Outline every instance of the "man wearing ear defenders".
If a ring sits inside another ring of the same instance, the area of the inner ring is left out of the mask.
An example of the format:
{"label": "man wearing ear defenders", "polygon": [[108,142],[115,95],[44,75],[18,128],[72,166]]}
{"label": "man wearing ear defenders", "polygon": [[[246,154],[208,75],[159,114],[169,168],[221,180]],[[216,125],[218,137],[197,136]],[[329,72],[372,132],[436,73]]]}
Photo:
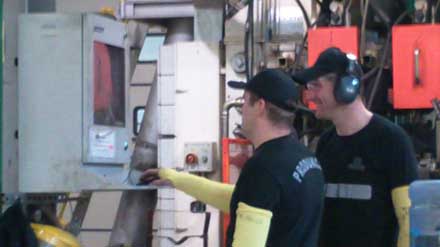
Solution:
{"label": "man wearing ear defenders", "polygon": [[417,178],[416,167],[417,162],[410,139],[402,129],[388,120],[369,111],[365,106],[360,95],[362,71],[353,54],[346,54],[337,48],[330,48],[322,52],[313,66],[292,76],[295,81],[306,86],[309,91],[310,100],[316,105],[315,116],[319,119],[329,120],[335,125],[322,135],[317,146],[316,155],[322,167],[326,182],[326,196],[320,238],[320,246],[327,247],[409,247],[409,212],[410,202],[408,192],[408,185]]}
{"label": "man wearing ear defenders", "polygon": [[292,128],[294,113],[297,108],[296,101],[300,98],[295,84],[290,76],[279,70],[269,69],[259,73],[247,83],[232,81],[228,83],[231,87],[244,90],[244,104],[242,108],[243,128],[243,133],[253,144],[255,148],[254,154],[245,164],[236,185],[223,184],[196,176],[169,169],[151,169],[144,172],[143,179],[148,180],[157,179],[151,184],[162,185],[171,185],[202,201],[218,208],[222,211],[230,214],[230,222],[227,233],[226,246],[243,247],[317,247],[324,195],[324,181],[320,165],[310,151],[296,140],[292,134]]}

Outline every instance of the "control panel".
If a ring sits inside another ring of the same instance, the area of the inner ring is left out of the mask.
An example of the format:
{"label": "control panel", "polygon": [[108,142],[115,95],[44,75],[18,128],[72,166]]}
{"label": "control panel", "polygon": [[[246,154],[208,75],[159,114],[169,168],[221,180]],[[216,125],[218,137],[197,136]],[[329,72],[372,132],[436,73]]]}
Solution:
{"label": "control panel", "polygon": [[185,143],[184,148],[184,162],[185,170],[192,172],[213,172],[214,148],[214,143]]}

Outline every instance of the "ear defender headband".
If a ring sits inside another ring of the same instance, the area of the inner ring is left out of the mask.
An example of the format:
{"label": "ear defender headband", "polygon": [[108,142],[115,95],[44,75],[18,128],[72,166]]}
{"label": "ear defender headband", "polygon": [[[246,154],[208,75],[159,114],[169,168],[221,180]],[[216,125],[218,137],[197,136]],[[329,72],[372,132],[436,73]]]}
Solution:
{"label": "ear defender headband", "polygon": [[345,73],[340,76],[335,85],[334,94],[336,101],[342,104],[349,104],[353,102],[360,93],[360,79],[356,72],[358,65],[357,61],[357,57],[352,53],[348,53],[347,55],[348,62],[347,67]]}

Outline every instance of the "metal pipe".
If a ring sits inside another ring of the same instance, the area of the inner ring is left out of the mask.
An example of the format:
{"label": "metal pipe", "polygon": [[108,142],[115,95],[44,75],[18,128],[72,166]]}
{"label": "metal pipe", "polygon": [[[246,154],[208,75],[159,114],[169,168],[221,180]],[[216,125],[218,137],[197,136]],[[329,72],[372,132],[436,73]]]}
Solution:
{"label": "metal pipe", "polygon": [[147,190],[145,191],[126,191],[122,194],[115,221],[111,234],[109,245],[110,247],[117,246],[143,246],[150,247],[152,243],[153,214],[157,200],[157,192],[154,190]]}
{"label": "metal pipe", "polygon": [[[157,145],[158,135],[157,116],[158,112],[157,89],[157,73],[156,71],[148,99],[146,105],[140,131],[136,139],[135,147],[131,161],[130,168],[138,170],[144,170],[157,165]],[[179,19],[172,19],[167,24],[168,32],[165,40],[165,44],[171,44],[184,41],[193,41],[193,23],[192,18],[181,18]]]}
{"label": "metal pipe", "polygon": [[351,25],[351,20],[350,11],[352,3],[352,0],[348,0],[344,6],[344,13],[343,11],[344,18],[343,18],[345,22],[345,26],[348,27]]}
{"label": "metal pipe", "polygon": [[390,18],[386,12],[379,6],[378,7],[378,3],[374,1],[373,0],[370,4],[371,9],[375,12],[376,16],[385,24],[388,29],[390,29],[392,22]]}
{"label": "metal pipe", "polygon": [[245,24],[245,31],[244,44],[245,62],[245,67],[246,79],[249,80],[250,80],[250,64],[249,50],[250,22],[253,21],[250,17],[251,17],[251,13],[250,15],[251,9],[251,5],[253,4],[249,4],[248,9],[247,16]]}
{"label": "metal pipe", "polygon": [[311,27],[311,23],[306,10],[300,0],[296,0],[297,5],[299,6],[303,14],[303,16],[305,20],[307,28],[310,28]]}
{"label": "metal pipe", "polygon": [[225,1],[227,2],[226,7],[225,20],[229,20],[230,19],[237,13],[247,5],[250,0],[228,0],[230,1]]}
{"label": "metal pipe", "polygon": [[242,106],[244,102],[243,98],[237,98],[237,99],[227,102],[223,105],[223,110],[221,114],[221,124],[222,122],[221,129],[221,137],[228,137],[229,133],[229,111],[234,107],[240,107]]}
{"label": "metal pipe", "polygon": [[[155,209],[157,197],[155,191],[144,190],[146,191],[124,191],[121,197],[119,206],[116,218],[110,238],[109,246],[120,246],[122,243],[130,246],[151,246],[152,237],[152,215]],[[146,105],[140,132],[137,138],[135,148],[130,165],[131,169],[142,170],[157,166],[157,152],[158,132],[157,119],[158,115],[157,84],[157,73],[156,73]],[[165,44],[170,44],[193,40],[193,18],[180,18],[178,19],[171,19],[167,24],[167,36],[165,40]]]}

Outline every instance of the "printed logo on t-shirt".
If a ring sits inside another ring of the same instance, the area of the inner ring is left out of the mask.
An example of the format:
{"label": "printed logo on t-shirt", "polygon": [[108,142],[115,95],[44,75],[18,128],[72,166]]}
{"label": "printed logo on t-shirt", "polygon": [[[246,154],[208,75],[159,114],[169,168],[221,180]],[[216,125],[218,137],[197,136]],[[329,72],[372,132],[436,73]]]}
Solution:
{"label": "printed logo on t-shirt", "polygon": [[363,164],[362,158],[358,157],[355,157],[352,162],[346,167],[350,170],[358,171],[361,172],[365,171],[366,167]]}
{"label": "printed logo on t-shirt", "polygon": [[294,179],[301,183],[303,178],[304,178],[308,171],[312,170],[313,169],[317,169],[321,170],[321,167],[318,161],[315,157],[308,157],[310,158],[306,158],[300,161],[292,175]]}

